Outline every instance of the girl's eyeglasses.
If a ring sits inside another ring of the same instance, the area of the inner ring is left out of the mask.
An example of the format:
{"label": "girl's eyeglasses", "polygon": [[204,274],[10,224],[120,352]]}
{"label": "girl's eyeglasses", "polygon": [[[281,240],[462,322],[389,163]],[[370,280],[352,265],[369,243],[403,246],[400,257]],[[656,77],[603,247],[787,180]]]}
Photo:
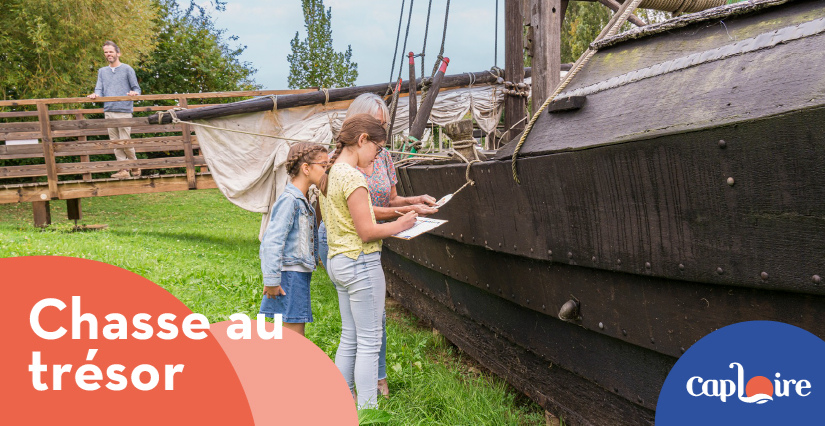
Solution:
{"label": "girl's eyeglasses", "polygon": [[370,140],[368,141],[372,143],[377,147],[377,151],[376,154],[378,154],[382,152],[385,148],[383,145],[381,145],[374,141]]}
{"label": "girl's eyeglasses", "polygon": [[311,165],[315,164],[322,165],[324,167],[330,166],[328,161],[323,161],[325,162],[309,162],[307,163]]}

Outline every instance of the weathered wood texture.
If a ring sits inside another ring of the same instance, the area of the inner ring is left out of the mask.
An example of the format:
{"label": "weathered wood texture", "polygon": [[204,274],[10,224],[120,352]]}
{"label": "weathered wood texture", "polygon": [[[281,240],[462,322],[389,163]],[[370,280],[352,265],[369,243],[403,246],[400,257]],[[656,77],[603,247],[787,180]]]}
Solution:
{"label": "weathered wood texture", "polygon": [[532,105],[540,105],[546,100],[559,84],[561,67],[560,56],[560,44],[561,20],[560,16],[561,0],[534,0],[532,7],[533,51],[533,64],[535,71],[532,80]]}
{"label": "weathered wood texture", "polygon": [[[139,168],[144,169],[167,168],[186,167],[187,163],[185,157],[168,157],[164,158],[143,159],[122,161],[103,161],[84,163],[57,163],[54,168],[56,175],[61,175],[108,172],[121,170],[125,168]],[[46,164],[38,165],[12,166],[0,167],[0,179],[5,178],[10,178],[33,177],[42,176],[47,174],[48,168]],[[195,156],[193,159],[195,166],[199,166],[206,165],[205,159],[201,156]]]}
{"label": "weathered wood texture", "polygon": [[572,97],[556,98],[547,106],[546,111],[549,113],[578,110],[583,107],[586,101],[586,96],[570,96]]}
{"label": "weathered wood texture", "polygon": [[[825,92],[825,79],[820,78],[822,67],[825,63],[825,33],[747,53],[666,73],[588,95],[587,105],[579,111],[562,116],[542,113],[520,152],[520,156],[589,148],[600,145],[618,143],[719,126],[825,105],[825,98],[816,94]],[[800,1],[768,9],[759,14],[733,17],[721,22],[704,22],[639,40],[633,40],[599,51],[574,79],[560,96],[568,96],[577,90],[643,69],[728,45],[825,16],[825,3]],[[496,159],[510,159],[516,143],[510,143],[498,152]]]}
{"label": "weathered wood texture", "polygon": [[[823,296],[697,283],[594,269],[584,265],[570,265],[567,261],[555,262],[502,253],[472,244],[474,236],[448,234],[444,237],[426,235],[407,241],[392,239],[385,241],[385,248],[442,275],[467,283],[525,309],[555,318],[564,304],[573,298],[580,302],[580,318],[572,322],[585,329],[676,358],[701,338],[715,330],[734,323],[753,320],[773,320],[795,325],[825,337],[825,326],[819,319],[819,313],[825,311],[825,300]],[[572,353],[555,361],[567,365],[576,364]],[[506,334],[506,321],[500,325],[491,325],[492,330]],[[419,286],[441,285],[442,279],[434,284],[418,283]],[[450,304],[450,300],[437,298],[440,303]],[[613,379],[597,377],[602,383]]]}
{"label": "weathered wood texture", "polygon": [[77,198],[73,199],[66,199],[67,211],[67,215],[69,220],[82,220],[82,215],[81,198]]}
{"label": "weathered wood texture", "polygon": [[[53,143],[55,157],[104,154],[111,154],[114,148],[122,148],[133,147],[138,152],[174,151],[184,149],[183,136],[166,136],[168,137],[138,138],[119,140],[106,140],[84,141],[58,142]],[[0,159],[31,158],[43,158],[43,149],[38,143],[29,145],[0,145]],[[196,137],[192,135],[192,149],[199,149],[199,145],[195,143]]]}
{"label": "weathered wood texture", "polygon": [[438,92],[441,88],[445,78],[446,69],[449,63],[449,58],[445,57],[441,62],[439,69],[433,77],[429,88],[427,92],[423,97],[421,102],[420,109],[417,113],[415,119],[410,126],[409,136],[417,140],[421,139],[428,123],[431,112],[437,97]]}
{"label": "weathered wood texture", "polygon": [[[567,352],[571,346],[582,351],[586,366],[594,359],[603,358],[610,365],[620,364],[626,354],[620,350],[614,355],[597,352],[608,348],[614,351],[625,344],[603,336],[587,336],[592,333],[575,326],[521,309],[510,303],[423,267],[416,267],[407,260],[387,250],[381,257],[386,273],[388,290],[392,296],[415,314],[430,321],[447,339],[548,410],[562,416],[568,425],[628,425],[653,424],[653,411],[643,406],[637,395],[630,395],[624,386],[616,392],[605,389],[602,385],[583,378],[581,374],[559,365],[550,358],[537,355],[536,349],[529,349],[510,340],[512,335],[504,336],[478,321],[480,315],[491,314],[490,321],[504,320],[507,325],[528,332],[516,338],[533,339],[523,343],[528,347],[538,344],[553,346],[562,352]],[[420,283],[428,283],[440,288],[423,288]],[[437,298],[448,298],[449,304],[440,303]],[[628,374],[625,369],[616,373],[616,377]],[[650,368],[645,368],[640,374],[649,376]],[[593,347],[581,346],[584,342],[597,345]],[[655,401],[648,400],[646,404],[655,406]],[[631,352],[641,350],[630,347]]]}
{"label": "weathered wood texture", "polygon": [[48,105],[41,103],[37,105],[39,117],[39,121],[41,144],[45,161],[44,167],[48,181],[49,191],[49,198],[54,199],[58,198],[57,180],[52,133],[50,125],[50,119],[48,115]]}
{"label": "weathered wood texture", "polygon": [[[178,112],[177,116],[182,120],[208,119],[237,114],[271,110],[274,105],[272,99],[266,97],[245,101],[219,105]],[[497,77],[488,71],[468,73],[444,76],[441,89],[467,86],[472,82],[476,84],[487,84],[495,81]],[[328,89],[329,102],[353,99],[362,93],[372,93],[383,96],[387,88],[386,82],[372,85],[344,88]],[[326,100],[326,96],[321,90],[308,93],[278,97],[278,109],[323,104]],[[402,81],[401,86],[401,93],[407,93],[410,86],[409,81]],[[153,115],[149,117],[149,123],[158,123],[158,115]],[[167,115],[163,117],[163,123],[170,123],[172,118]],[[531,68],[525,68],[525,77],[531,76]],[[419,78],[416,87],[421,91],[421,79]]]}
{"label": "weathered wood texture", "polygon": [[[505,74],[510,82],[517,83],[524,82],[524,44],[523,35],[524,31],[521,0],[505,0]],[[520,134],[526,125],[524,121],[526,114],[527,98],[520,96],[506,95],[504,103],[505,129],[508,133],[503,136],[502,140],[509,141],[512,135]],[[498,147],[487,147],[494,149]]]}
{"label": "weathered wood texture", "polygon": [[[51,224],[50,206],[49,201],[42,201],[38,199],[38,200],[32,202],[33,220],[34,226],[38,227],[42,227]],[[42,194],[48,198],[48,190]]]}
{"label": "weathered wood texture", "polygon": [[[68,199],[101,196],[111,196],[131,194],[150,193],[189,190],[189,186],[185,175],[164,175],[162,176],[146,176],[139,178],[121,180],[115,179],[100,179],[90,182],[78,181],[60,182],[60,199]],[[48,196],[48,187],[44,184],[28,184],[24,185],[0,185],[0,204],[9,203],[32,202],[41,200],[43,195]],[[207,189],[216,188],[213,178],[208,174],[199,174],[197,180],[197,189]]]}
{"label": "weathered wood texture", "polygon": [[112,101],[141,101],[164,100],[176,100],[182,97],[189,99],[200,99],[223,98],[257,96],[280,95],[287,95],[314,92],[314,89],[298,89],[294,90],[266,90],[219,92],[192,93],[184,94],[156,94],[132,96],[100,97],[93,100],[86,97],[64,98],[31,99],[17,100],[0,100],[0,107],[7,107],[33,105],[40,103],[51,104],[67,104],[80,103],[84,104],[95,103],[100,103]]}
{"label": "weathered wood texture", "polygon": [[[108,128],[97,128],[95,129],[57,130],[52,132],[52,138],[69,138],[87,136],[104,136],[108,135]],[[148,133],[177,133],[181,132],[181,125],[177,124],[168,124],[164,125],[149,125],[133,126],[131,130],[132,135]],[[5,132],[0,129],[0,140],[36,139],[40,137],[40,133],[35,131],[29,132]],[[64,121],[64,123],[72,123],[69,121]],[[94,121],[92,120],[83,120],[86,121]]]}
{"label": "weathered wood texture", "polygon": [[[451,220],[436,230],[455,240],[461,235],[477,238],[469,243],[506,253],[594,268],[692,281],[825,295],[825,286],[813,283],[813,275],[825,275],[825,202],[825,107],[727,127],[584,150],[519,159],[520,185],[513,184],[509,162],[491,161],[472,165],[470,176],[477,183],[459,193],[435,217]],[[465,165],[405,167],[399,175],[399,191],[408,194],[429,193],[437,198],[454,191],[465,182]]]}
{"label": "weathered wood texture", "polygon": [[[182,124],[182,137],[184,149],[184,155],[186,166],[186,172],[188,184],[190,189],[197,189],[196,180],[196,174],[194,158],[194,153],[192,145],[192,130],[190,125],[186,124]],[[182,108],[187,108],[187,98],[180,98],[179,103]]]}
{"label": "weathered wood texture", "polygon": [[[90,162],[90,154],[84,154],[79,155],[80,162]],[[83,175],[83,181],[92,181],[92,173],[87,173]],[[77,142],[87,142],[88,138],[85,136],[81,136],[77,138]],[[74,117],[77,120],[81,120],[84,118],[83,114],[78,112]]]}
{"label": "weathered wood texture", "polygon": [[412,125],[417,114],[418,103],[417,98],[417,88],[416,81],[414,56],[413,52],[409,52],[408,55],[409,59],[408,63],[409,75],[408,85],[409,101],[408,103],[409,107],[409,112],[408,117],[410,129],[412,128]]}
{"label": "weathered wood texture", "polygon": [[[56,109],[48,111],[50,116],[73,116],[79,114],[83,115],[88,114],[103,114],[104,112],[103,108],[84,108],[82,109]],[[12,112],[0,112],[0,119],[12,118],[37,117],[37,111],[14,111]],[[171,109],[177,108],[177,106],[135,106],[133,109],[135,113],[144,112],[167,111]],[[189,108],[194,108],[217,105],[215,104],[198,104],[194,105],[189,105]]]}

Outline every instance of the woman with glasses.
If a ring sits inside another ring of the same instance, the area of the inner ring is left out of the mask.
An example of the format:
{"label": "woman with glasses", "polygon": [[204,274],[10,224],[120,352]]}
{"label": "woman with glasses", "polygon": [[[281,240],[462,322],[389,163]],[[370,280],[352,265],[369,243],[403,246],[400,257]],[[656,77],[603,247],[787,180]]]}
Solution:
{"label": "woman with glasses", "polygon": [[[397,180],[394,163],[389,152],[385,149],[381,149],[376,156],[374,161],[365,167],[357,167],[365,177],[376,220],[385,221],[397,219],[400,213],[404,214],[413,211],[422,216],[436,213],[435,198],[425,194],[420,196],[406,197],[399,196],[396,189]],[[358,96],[351,104],[347,111],[347,118],[359,114],[367,114],[377,119],[385,129],[389,120],[389,111],[381,97],[371,93],[366,93]],[[385,396],[389,396],[386,367],[386,349],[387,345],[386,328],[386,316],[384,312],[382,316],[383,331],[382,344],[379,359],[378,391]],[[326,269],[328,248],[326,227],[323,221],[319,228],[319,256]]]}

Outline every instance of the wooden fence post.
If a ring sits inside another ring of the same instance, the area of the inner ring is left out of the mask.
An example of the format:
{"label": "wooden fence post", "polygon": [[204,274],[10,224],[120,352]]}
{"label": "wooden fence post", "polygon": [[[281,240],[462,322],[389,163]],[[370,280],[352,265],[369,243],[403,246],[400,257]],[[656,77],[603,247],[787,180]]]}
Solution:
{"label": "wooden fence post", "polygon": [[[92,181],[92,173],[83,173],[83,181]],[[81,162],[90,162],[90,155],[81,155],[80,158]],[[75,113],[75,120],[83,120],[83,114],[81,113]],[[78,136],[78,141],[84,141],[84,142],[88,140],[87,136]]]}
{"label": "wooden fence post", "polygon": [[55,161],[51,127],[48,111],[48,105],[42,102],[38,102],[37,107],[40,125],[45,164],[46,167],[50,199],[59,199],[59,194],[57,185],[58,183]]}
{"label": "wooden fence post", "polygon": [[44,227],[51,224],[50,209],[49,201],[34,201],[32,203],[34,222],[35,227]]}
{"label": "wooden fence post", "polygon": [[82,220],[81,198],[75,198],[66,200],[67,206],[68,219],[77,221],[78,220]]}
{"label": "wooden fence post", "polygon": [[[186,169],[187,181],[190,189],[196,189],[196,177],[194,163],[194,158],[191,140],[191,130],[190,126],[186,124],[182,124],[182,131]],[[179,106],[186,109],[188,105],[186,97],[179,98]]]}

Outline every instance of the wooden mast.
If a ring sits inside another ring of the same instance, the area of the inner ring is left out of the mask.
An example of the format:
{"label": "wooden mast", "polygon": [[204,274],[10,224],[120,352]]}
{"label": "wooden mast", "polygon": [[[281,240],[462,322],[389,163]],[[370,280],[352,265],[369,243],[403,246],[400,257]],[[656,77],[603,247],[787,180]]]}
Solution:
{"label": "wooden mast", "polygon": [[560,83],[560,74],[561,70],[560,51],[561,18],[562,12],[562,0],[533,0],[532,10],[533,44],[533,67],[535,71],[532,77],[532,105],[536,108],[544,102]]}
{"label": "wooden mast", "polygon": [[[522,83],[524,79],[523,29],[522,0],[505,0],[505,75],[507,79],[515,84]],[[523,131],[525,124],[527,101],[526,97],[508,94],[505,98],[504,108],[505,112],[505,133],[501,139],[506,142]],[[487,146],[493,149],[498,148],[494,146]]]}

